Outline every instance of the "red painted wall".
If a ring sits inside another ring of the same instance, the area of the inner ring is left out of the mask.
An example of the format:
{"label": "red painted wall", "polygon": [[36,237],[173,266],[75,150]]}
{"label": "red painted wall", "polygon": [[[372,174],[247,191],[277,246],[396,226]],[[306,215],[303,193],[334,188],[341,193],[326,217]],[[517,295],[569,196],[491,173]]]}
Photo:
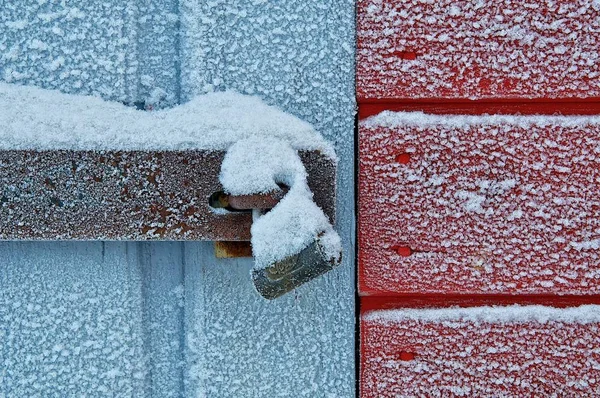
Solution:
{"label": "red painted wall", "polygon": [[[600,199],[600,89],[600,3],[583,0],[570,1],[526,0],[437,1],[359,0],[358,5],[357,93],[359,102],[359,288],[361,299],[361,396],[528,396],[532,395],[589,396],[599,395],[600,367],[595,359],[600,322],[595,318],[577,314],[562,322],[539,320],[532,311],[529,317],[485,322],[464,320],[483,306],[532,305],[560,308],[554,315],[560,317],[582,304],[600,304]],[[450,306],[470,307],[468,312],[445,321],[398,319],[379,322],[392,309],[415,308],[419,311]],[[510,348],[501,355],[494,351],[498,344]]]}

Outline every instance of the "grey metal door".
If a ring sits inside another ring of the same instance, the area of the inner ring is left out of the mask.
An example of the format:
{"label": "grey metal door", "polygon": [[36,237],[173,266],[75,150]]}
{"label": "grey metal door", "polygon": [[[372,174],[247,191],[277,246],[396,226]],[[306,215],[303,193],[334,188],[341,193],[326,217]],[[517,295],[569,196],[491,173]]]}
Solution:
{"label": "grey metal door", "polygon": [[14,0],[0,4],[0,80],[81,94],[90,94],[148,109],[173,106],[210,91],[234,90],[259,97],[311,123],[335,144],[339,158],[337,227],[344,244],[344,263],[337,270],[273,302],[265,301],[255,293],[249,279],[251,260],[215,260],[211,243],[61,242],[0,242],[0,397],[50,396],[349,397],[355,395],[354,306],[354,1],[346,0],[251,1],[247,0],[49,1]]}

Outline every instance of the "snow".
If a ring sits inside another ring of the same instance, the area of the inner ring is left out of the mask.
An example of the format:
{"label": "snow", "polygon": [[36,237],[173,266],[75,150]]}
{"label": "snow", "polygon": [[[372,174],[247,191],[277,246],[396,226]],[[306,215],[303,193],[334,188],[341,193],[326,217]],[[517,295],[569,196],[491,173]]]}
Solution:
{"label": "snow", "polygon": [[289,191],[277,205],[265,215],[256,215],[251,228],[252,249],[255,260],[255,268],[265,268],[296,254],[318,240],[322,245],[328,261],[339,263],[341,259],[341,241],[323,211],[312,200],[313,195],[308,186],[306,171],[296,151],[286,142],[276,138],[249,138],[237,142],[228,149],[222,164],[220,180],[226,192],[235,195],[247,195],[280,191],[279,183],[289,187]]}
{"label": "snow", "polygon": [[577,250],[596,250],[600,249],[600,239],[596,239],[592,240],[579,242],[571,242],[570,244]]}
{"label": "snow", "polygon": [[[438,127],[452,129],[464,129],[474,126],[489,127],[508,126],[512,128],[527,129],[534,127],[543,128],[549,128],[553,126],[560,126],[567,129],[584,128],[584,126],[600,124],[600,116],[566,116],[544,115],[437,115],[420,112],[402,112],[384,111],[376,115],[361,121],[361,126],[368,128],[380,127],[393,129],[408,126],[426,128]],[[557,147],[557,143],[545,138],[544,145],[553,148]]]}
{"label": "snow", "polygon": [[227,193],[234,195],[245,195],[267,193],[281,190],[278,184],[283,184],[289,187],[305,188],[307,174],[297,152],[286,142],[271,136],[271,138],[252,138],[238,141],[228,149],[221,167],[220,181]]}
{"label": "snow", "polygon": [[384,310],[370,311],[362,316],[365,321],[372,322],[400,322],[406,320],[425,322],[443,322],[457,320],[467,322],[483,322],[496,324],[533,322],[542,323],[554,322],[588,324],[600,322],[600,305],[585,305],[577,307],[563,308],[558,308],[538,305],[534,306],[527,306],[513,305],[511,306],[491,306],[460,308],[414,309]]}
{"label": "snow", "polygon": [[223,150],[236,141],[253,136],[266,137],[277,137],[288,142],[296,149],[317,150],[335,157],[333,150],[311,125],[272,106],[267,105],[257,98],[232,92],[211,93],[199,96],[185,104],[172,108],[150,112],[140,111],[116,102],[105,101],[96,97],[76,95],[30,87],[0,83],[0,142],[0,149],[34,149],[38,150],[59,149],[84,150],[178,150],[191,149]]}
{"label": "snow", "polygon": [[61,2],[37,1],[16,1],[4,2],[0,11],[0,79],[11,83],[24,83],[51,89],[60,89],[64,92],[90,94],[122,101],[129,101],[132,94],[138,91],[135,73],[138,66],[136,45],[138,33],[143,33],[137,26],[140,10],[136,3],[109,0],[101,2],[89,1]]}
{"label": "snow", "polygon": [[139,270],[142,251],[131,242],[106,245],[101,242],[87,243],[57,243],[3,242],[0,251],[3,265],[0,270],[0,394],[7,397],[68,396],[89,392],[135,396],[142,396],[143,384],[149,370],[144,343],[146,327],[142,319],[141,308],[143,300]]}

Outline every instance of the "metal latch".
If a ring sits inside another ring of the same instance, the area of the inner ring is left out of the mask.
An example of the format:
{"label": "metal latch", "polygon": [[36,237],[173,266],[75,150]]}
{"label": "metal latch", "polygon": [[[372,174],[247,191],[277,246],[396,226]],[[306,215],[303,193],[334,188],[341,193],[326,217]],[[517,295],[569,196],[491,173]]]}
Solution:
{"label": "metal latch", "polygon": [[[178,151],[144,151],[4,150],[0,152],[0,240],[160,240],[236,242],[248,252],[248,243],[253,219],[252,209],[271,208],[281,197],[262,197],[255,196],[230,198],[226,209],[213,207],[215,194],[223,191],[219,178],[220,167],[225,155],[223,151],[194,150]],[[308,173],[308,184],[314,195],[314,200],[333,223],[335,215],[335,190],[336,166],[333,160],[317,151],[300,151],[299,155]],[[301,266],[317,253],[318,248],[308,249],[279,265],[276,271],[254,273],[253,278],[262,296],[273,298],[313,277],[315,273]]]}
{"label": "metal latch", "polygon": [[[332,224],[332,220],[314,200],[314,195],[309,185],[306,165],[289,142],[276,138],[250,138],[239,140],[229,148],[222,164],[220,179],[226,192],[233,195],[222,200],[232,211],[252,209],[253,223],[251,230],[252,253],[254,258],[254,267],[252,271],[252,280],[259,293],[267,299],[273,299],[334,268],[341,260],[341,241]],[[336,192],[333,184],[331,192]]]}
{"label": "metal latch", "polygon": [[[274,299],[297,288],[301,285],[326,273],[336,267],[337,263],[329,260],[323,251],[318,239],[299,253],[288,257],[268,268],[252,270],[252,279],[256,289],[262,296],[268,299]],[[212,198],[212,204],[233,211],[244,211],[265,212],[273,208],[285,195],[288,191],[288,187],[282,186],[280,191],[269,194],[261,194],[237,196],[230,195],[220,192]],[[215,242],[215,253],[218,258],[252,257],[252,251],[250,242]]]}

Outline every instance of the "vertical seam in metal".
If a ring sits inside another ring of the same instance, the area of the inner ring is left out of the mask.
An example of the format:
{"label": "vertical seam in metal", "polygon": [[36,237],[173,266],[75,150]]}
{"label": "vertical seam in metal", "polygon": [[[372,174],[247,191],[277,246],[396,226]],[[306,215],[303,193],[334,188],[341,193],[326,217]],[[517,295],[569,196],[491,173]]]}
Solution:
{"label": "vertical seam in metal", "polygon": [[174,12],[177,17],[177,21],[175,25],[175,50],[176,54],[174,62],[175,76],[175,98],[176,104],[180,104],[182,97],[182,83],[181,79],[182,73],[181,67],[182,61],[182,46],[181,17],[182,19],[181,13],[180,0],[175,0]]}
{"label": "vertical seam in metal", "polygon": [[185,288],[186,274],[185,242],[180,242],[181,262],[181,282],[182,290],[181,295],[182,305],[179,305],[180,327],[180,348],[182,360],[180,366],[181,369],[180,374],[180,389],[182,397],[186,397],[186,383],[185,378],[187,366],[186,334],[186,321],[185,317],[186,313],[186,292]]}
{"label": "vertical seam in metal", "polygon": [[358,113],[356,113],[354,120],[354,170],[353,174],[354,180],[354,205],[355,209],[354,216],[355,233],[354,236],[355,240],[354,249],[354,269],[355,279],[354,283],[355,301],[355,397],[360,398],[360,365],[361,361],[360,344],[360,299],[358,287],[359,280],[358,279],[358,254],[359,250],[358,241],[358,233],[359,187],[358,183],[359,169],[359,144]]}

